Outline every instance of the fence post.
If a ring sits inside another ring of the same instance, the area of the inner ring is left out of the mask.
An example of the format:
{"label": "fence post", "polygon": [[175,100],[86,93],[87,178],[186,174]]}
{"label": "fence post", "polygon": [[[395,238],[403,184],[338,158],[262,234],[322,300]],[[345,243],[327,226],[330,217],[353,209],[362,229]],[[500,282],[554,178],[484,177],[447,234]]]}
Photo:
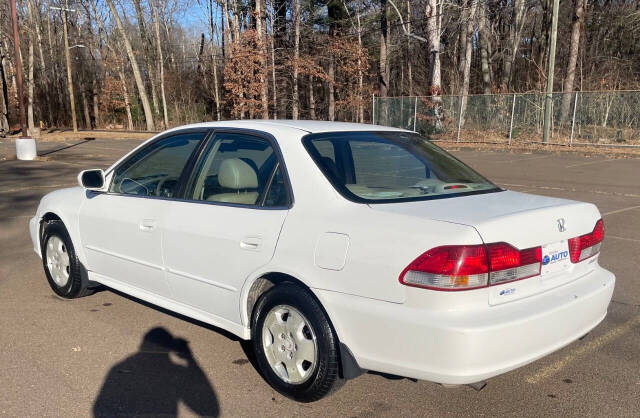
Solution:
{"label": "fence post", "polygon": [[509,136],[508,145],[511,145],[512,137],[512,132],[514,119],[515,105],[516,99],[516,95],[514,92],[513,97],[512,108],[510,124]]}
{"label": "fence post", "polygon": [[463,96],[459,96],[460,102],[459,112],[458,129],[457,134],[457,138],[456,142],[459,142],[460,140],[461,127],[462,117],[463,100]]}
{"label": "fence post", "polygon": [[418,98],[416,95],[414,105],[414,113],[413,128],[413,132],[416,132],[416,128],[417,112],[417,102]]}
{"label": "fence post", "polygon": [[574,135],[575,121],[577,105],[578,93],[576,90],[575,95],[574,102],[574,106],[572,120],[571,134],[570,138],[570,142],[569,146],[571,147],[573,142]]}
{"label": "fence post", "polygon": [[372,124],[375,125],[375,93],[373,93],[372,96]]}

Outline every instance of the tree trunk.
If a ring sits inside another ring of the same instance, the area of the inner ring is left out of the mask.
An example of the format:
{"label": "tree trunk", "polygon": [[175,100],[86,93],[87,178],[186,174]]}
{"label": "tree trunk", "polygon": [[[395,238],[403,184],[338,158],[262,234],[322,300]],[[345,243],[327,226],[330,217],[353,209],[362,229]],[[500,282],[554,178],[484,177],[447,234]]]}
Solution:
{"label": "tree trunk", "polygon": [[469,91],[470,71],[473,45],[474,21],[478,3],[478,0],[472,0],[469,8],[468,19],[466,23],[466,28],[465,51],[462,88],[460,93],[462,102],[461,109],[461,125],[464,125],[464,115],[466,110],[467,96]]}
{"label": "tree trunk", "polygon": [[[164,77],[164,62],[163,53],[161,45],[159,16],[158,11],[159,7],[158,0],[155,1],[153,5],[156,42],[158,58],[158,71],[160,79],[160,85],[162,105],[164,129],[168,129],[169,125],[167,104],[166,99]],[[218,89],[217,77],[215,77],[215,85],[216,103],[218,115],[218,120],[220,120],[219,110]],[[215,59],[214,62],[214,76],[216,71],[215,64]]]}
{"label": "tree trunk", "polygon": [[267,68],[267,53],[266,34],[265,7],[264,0],[255,0],[256,27],[258,38],[258,47],[260,50],[260,75],[259,73],[260,81],[260,95],[262,110],[262,119],[269,119],[268,89],[267,74],[266,76]]}
{"label": "tree trunk", "polygon": [[335,61],[333,55],[329,58],[328,79],[329,77],[328,86],[328,117],[329,121],[335,121]]}
{"label": "tree trunk", "polygon": [[146,90],[133,49],[128,38],[127,33],[124,27],[112,0],[106,0],[107,4],[108,4],[120,33],[133,71],[135,81],[137,86],[144,111],[147,129],[149,131],[155,130],[153,115]]}
{"label": "tree trunk", "polygon": [[440,96],[442,90],[441,87],[441,65],[439,51],[440,45],[441,11],[438,11],[438,0],[430,0],[425,10],[425,16],[427,20],[427,24],[429,55],[429,96]]}
{"label": "tree trunk", "polygon": [[98,84],[98,80],[97,82],[98,77],[97,76],[92,79],[92,90],[91,88],[92,100],[93,114],[94,118],[92,128],[97,128],[102,125],[101,117],[100,116],[99,103]]}
{"label": "tree trunk", "polygon": [[509,49],[504,53],[503,60],[503,75],[502,84],[504,89],[509,90],[512,76],[512,71],[516,57],[524,22],[525,10],[525,4],[524,0],[514,0],[512,15],[512,20],[509,26]]}
{"label": "tree trunk", "polygon": [[571,102],[573,98],[574,85],[576,65],[578,56],[581,28],[584,22],[585,9],[587,8],[586,0],[574,0],[574,10],[572,26],[571,39],[567,72],[563,87],[563,94],[561,106],[561,122],[567,122],[569,113],[571,106]]}
{"label": "tree trunk", "polygon": [[8,114],[8,90],[6,81],[5,68],[5,58],[4,53],[0,45],[0,137],[4,137],[5,135],[9,133]]}
{"label": "tree trunk", "polygon": [[72,127],[74,132],[77,132],[77,120],[75,104],[74,89],[72,76],[71,69],[71,59],[70,54],[68,37],[67,18],[67,14],[66,10],[62,12],[63,20],[64,43],[65,53],[67,72],[67,85],[69,97],[69,101],[71,110],[72,122]]}
{"label": "tree trunk", "polygon": [[[44,96],[48,97],[51,92],[49,90],[49,82],[50,76],[47,69],[44,56],[43,43],[41,29],[41,19],[39,15],[34,15],[34,25],[33,30],[35,31],[39,56],[40,66],[40,71],[39,75],[40,81],[40,85],[44,90]],[[46,100],[47,118],[50,125],[53,121],[53,117],[52,100]],[[42,105],[39,109],[42,115]],[[36,3],[32,3],[32,7],[34,7]],[[39,10],[36,7],[35,10]]]}
{"label": "tree trunk", "polygon": [[[411,58],[412,54],[411,45],[411,38],[409,35],[407,38],[407,54],[406,58],[407,62],[408,89],[408,95],[413,97],[413,84],[412,65]],[[411,22],[412,18],[411,9],[411,0],[407,0],[407,27],[408,33],[411,33]],[[359,33],[360,38],[360,29],[358,29]]]}
{"label": "tree trunk", "polygon": [[[211,58],[211,63],[214,79],[214,98],[216,106],[216,116],[218,121],[221,120],[219,85],[215,46],[215,36],[217,32],[216,18],[214,18],[214,0],[208,0],[209,24],[210,35],[212,51]],[[222,45],[223,57],[224,55],[224,33],[222,33]],[[159,44],[160,39],[157,35],[157,43]],[[219,3],[216,3],[216,12]],[[164,108],[164,101],[163,106]]]}
{"label": "tree trunk", "polygon": [[83,110],[85,122],[85,129],[90,130],[91,128],[91,119],[89,110],[89,106],[87,98],[86,91],[83,87],[81,93],[81,97],[83,105]]}
{"label": "tree trunk", "polygon": [[151,47],[150,39],[148,36],[144,20],[144,14],[141,7],[141,0],[133,0],[137,18],[139,30],[143,48],[144,61],[147,72],[147,77],[151,91],[153,107],[155,115],[159,113],[158,100],[156,92],[155,80],[153,76],[152,67],[152,60],[150,47]]}
{"label": "tree trunk", "polygon": [[293,72],[292,79],[293,77],[292,102],[292,119],[297,120],[299,116],[299,99],[298,84],[299,62],[300,36],[300,0],[294,0],[294,45]]}
{"label": "tree trunk", "polygon": [[486,22],[486,0],[483,0],[479,6],[478,14],[479,18],[479,36],[480,50],[481,66],[483,85],[483,90],[484,94],[491,94],[492,90],[490,72],[488,54],[489,46],[489,41],[488,30]]}
{"label": "tree trunk", "polygon": [[[274,119],[278,119],[278,104],[277,85],[276,72],[275,49],[275,33],[272,33],[272,36],[270,37],[271,49],[271,59],[272,63],[271,67],[272,73],[272,80],[273,102],[273,112],[272,114]],[[270,13],[271,25],[273,29],[275,24],[274,17],[273,8],[271,8]]]}
{"label": "tree trunk", "polygon": [[127,85],[127,81],[123,69],[119,65],[118,69],[118,73],[121,80],[122,86],[125,105],[125,109],[127,117],[128,126],[128,130],[132,130],[134,129],[132,116],[129,95]]}
{"label": "tree trunk", "polygon": [[390,74],[388,47],[389,47],[388,43],[389,29],[387,19],[387,0],[380,0],[381,7],[380,28],[380,44],[379,67],[379,93],[381,97],[386,97],[388,93]]}
{"label": "tree trunk", "polygon": [[313,75],[309,75],[309,107],[310,119],[315,120],[316,118],[316,107],[314,95],[314,79]]}
{"label": "tree trunk", "polygon": [[[33,131],[35,127],[34,114],[34,60],[34,45],[35,41],[33,31],[31,31],[29,36],[28,59],[27,89],[28,93],[27,106],[27,122],[29,134],[33,136]],[[27,1],[27,9],[29,21],[32,28],[36,27],[33,9],[31,1]]]}
{"label": "tree trunk", "polygon": [[359,123],[364,123],[364,85],[364,75],[362,69],[362,52],[363,48],[362,39],[362,32],[361,28],[360,11],[359,6],[356,10],[356,17],[358,36],[358,43],[360,51],[360,54],[358,58],[358,118]]}

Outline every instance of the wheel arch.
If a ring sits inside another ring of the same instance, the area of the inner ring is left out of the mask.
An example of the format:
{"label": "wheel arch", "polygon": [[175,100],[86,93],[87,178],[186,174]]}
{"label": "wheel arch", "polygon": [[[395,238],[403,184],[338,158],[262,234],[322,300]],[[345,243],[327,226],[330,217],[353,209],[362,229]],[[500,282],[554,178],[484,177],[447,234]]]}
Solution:
{"label": "wheel arch", "polygon": [[65,223],[59,215],[52,211],[48,211],[43,214],[39,220],[38,235],[38,246],[41,247],[45,226],[48,222],[55,221],[59,221]]}
{"label": "wheel arch", "polygon": [[75,252],[81,264],[81,274],[83,275],[83,279],[89,281],[84,250],[81,244],[81,239],[77,225],[72,222],[73,216],[69,219],[64,214],[62,209],[47,208],[38,221],[38,232],[37,236],[38,242],[38,248],[42,248],[42,241],[46,224],[52,221],[57,221],[61,222],[67,231],[74,247]]}
{"label": "wheel arch", "polygon": [[340,365],[340,376],[345,379],[352,379],[364,373],[364,370],[360,368],[351,350],[342,342],[339,327],[337,327],[330,310],[314,290],[303,281],[291,274],[275,271],[261,274],[251,282],[242,303],[243,307],[243,311],[241,315],[247,326],[250,330],[255,306],[259,298],[270,289],[284,283],[293,283],[305,290],[316,300],[327,317],[328,321],[338,340]]}

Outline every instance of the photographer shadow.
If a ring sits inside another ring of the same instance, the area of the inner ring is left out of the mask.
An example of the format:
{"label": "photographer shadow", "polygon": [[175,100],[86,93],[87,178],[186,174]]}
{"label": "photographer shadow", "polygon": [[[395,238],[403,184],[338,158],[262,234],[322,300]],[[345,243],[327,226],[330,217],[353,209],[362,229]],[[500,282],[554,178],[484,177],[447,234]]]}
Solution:
{"label": "photographer shadow", "polygon": [[106,377],[100,392],[93,405],[93,416],[128,416],[133,415],[176,416],[180,402],[200,416],[219,416],[219,405],[215,393],[209,381],[193,356],[186,340],[174,337],[164,328],[156,327],[146,333],[137,352],[112,367]]}

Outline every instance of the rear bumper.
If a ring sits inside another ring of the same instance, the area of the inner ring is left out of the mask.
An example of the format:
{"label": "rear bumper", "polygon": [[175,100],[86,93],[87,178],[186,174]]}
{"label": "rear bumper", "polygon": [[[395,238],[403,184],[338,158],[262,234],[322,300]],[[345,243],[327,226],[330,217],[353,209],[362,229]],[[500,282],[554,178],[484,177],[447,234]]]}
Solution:
{"label": "rear bumper", "polygon": [[342,342],[348,346],[360,366],[365,369],[448,384],[463,384],[477,382],[503,373],[531,362],[561,348],[586,334],[604,319],[614,288],[615,276],[597,265],[596,269],[572,282],[541,294],[497,306],[485,306],[479,310],[451,311],[431,311],[427,308],[384,302],[321,290],[317,291],[331,316]]}

